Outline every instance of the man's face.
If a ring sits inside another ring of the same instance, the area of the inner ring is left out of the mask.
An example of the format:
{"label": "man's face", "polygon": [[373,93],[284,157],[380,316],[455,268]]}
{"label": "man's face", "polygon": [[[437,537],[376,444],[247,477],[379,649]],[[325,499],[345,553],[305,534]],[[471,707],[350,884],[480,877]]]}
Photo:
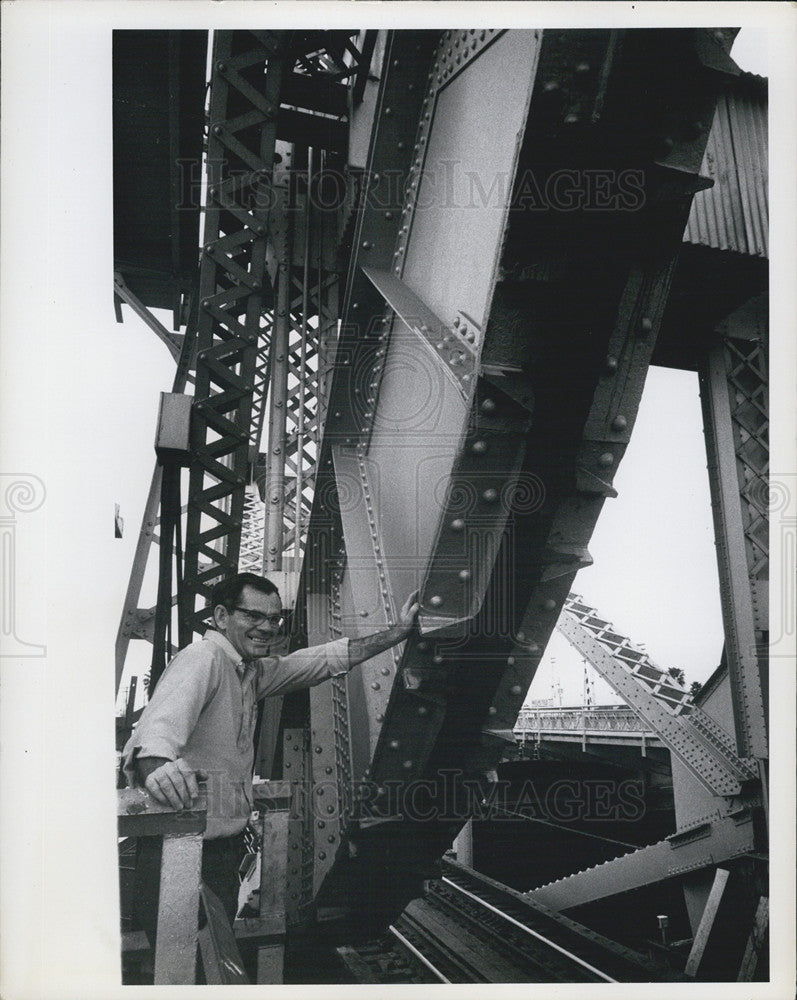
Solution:
{"label": "man's face", "polygon": [[[246,585],[236,603],[236,610],[229,610],[219,604],[214,610],[214,620],[219,631],[223,633],[242,658],[246,662],[268,655],[273,640],[280,628],[278,621],[282,613],[281,601],[278,594],[264,594]],[[259,622],[252,620],[255,615],[263,616],[265,620]],[[247,615],[245,611],[251,611],[252,615]]]}

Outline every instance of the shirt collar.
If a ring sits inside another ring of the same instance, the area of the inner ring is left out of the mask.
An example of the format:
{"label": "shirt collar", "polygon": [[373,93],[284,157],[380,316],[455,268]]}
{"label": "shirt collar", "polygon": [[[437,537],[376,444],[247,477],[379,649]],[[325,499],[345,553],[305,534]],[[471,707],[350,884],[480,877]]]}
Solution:
{"label": "shirt collar", "polygon": [[245,673],[247,666],[238,652],[226,637],[221,633],[212,629],[208,629],[204,636],[204,640],[211,642],[223,651],[232,661],[237,672],[242,675]]}

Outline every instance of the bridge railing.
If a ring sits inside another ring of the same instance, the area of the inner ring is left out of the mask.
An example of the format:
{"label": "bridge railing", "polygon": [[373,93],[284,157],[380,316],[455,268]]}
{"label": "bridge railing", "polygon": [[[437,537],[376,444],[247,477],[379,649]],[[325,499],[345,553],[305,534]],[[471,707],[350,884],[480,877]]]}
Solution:
{"label": "bridge railing", "polygon": [[585,730],[591,731],[622,732],[637,733],[644,732],[652,735],[652,731],[630,708],[623,706],[614,707],[521,709],[514,730],[517,735],[555,731],[581,732]]}

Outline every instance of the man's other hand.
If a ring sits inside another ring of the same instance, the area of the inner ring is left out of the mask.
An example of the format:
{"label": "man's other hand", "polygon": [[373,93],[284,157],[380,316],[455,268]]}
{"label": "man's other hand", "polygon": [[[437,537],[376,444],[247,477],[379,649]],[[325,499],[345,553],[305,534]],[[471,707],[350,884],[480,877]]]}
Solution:
{"label": "man's other hand", "polygon": [[170,806],[175,809],[189,808],[196,800],[199,794],[198,780],[206,780],[207,774],[200,770],[194,771],[183,758],[172,761],[167,761],[149,773],[144,782],[144,786],[155,801],[164,806]]}
{"label": "man's other hand", "polygon": [[418,599],[419,593],[416,589],[407,599],[402,607],[398,617],[398,624],[406,627],[410,629],[415,626],[419,610],[419,606]]}

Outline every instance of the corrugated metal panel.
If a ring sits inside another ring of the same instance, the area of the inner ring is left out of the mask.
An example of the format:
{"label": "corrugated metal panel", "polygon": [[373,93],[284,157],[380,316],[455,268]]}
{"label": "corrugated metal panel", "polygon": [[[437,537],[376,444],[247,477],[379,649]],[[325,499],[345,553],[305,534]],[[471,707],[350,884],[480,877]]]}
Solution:
{"label": "corrugated metal panel", "polygon": [[696,193],[684,235],[684,242],[761,257],[768,257],[767,110],[768,106],[766,80],[751,74],[741,74],[719,98],[700,173],[715,180],[714,188]]}

